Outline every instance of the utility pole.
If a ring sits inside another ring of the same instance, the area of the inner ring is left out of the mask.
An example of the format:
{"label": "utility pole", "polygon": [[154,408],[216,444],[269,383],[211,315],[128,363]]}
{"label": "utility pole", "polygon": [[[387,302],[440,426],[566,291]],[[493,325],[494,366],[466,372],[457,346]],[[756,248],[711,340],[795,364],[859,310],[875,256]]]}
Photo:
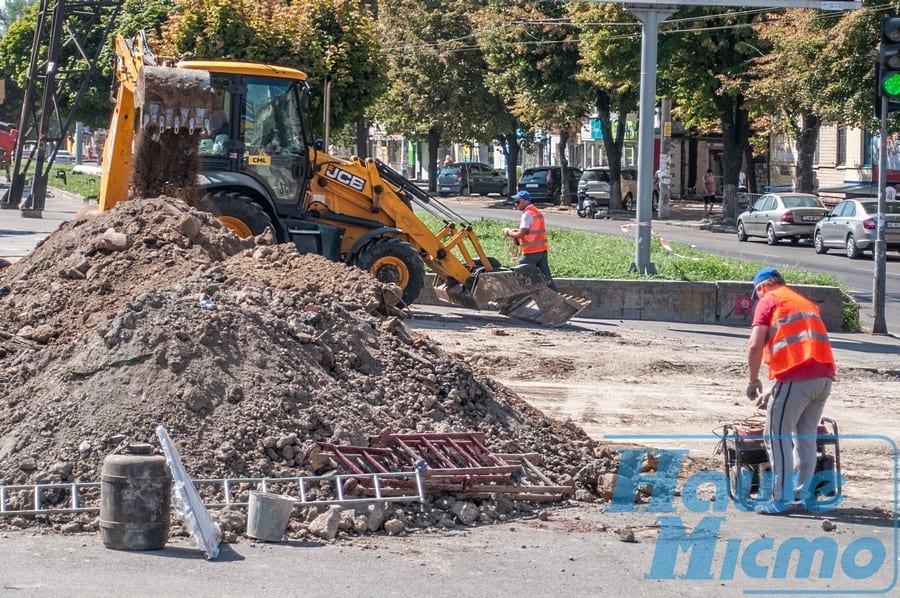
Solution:
{"label": "utility pole", "polygon": [[676,6],[639,8],[626,4],[627,10],[642,22],[642,41],[639,109],[637,208],[637,222],[635,260],[629,269],[645,275],[657,274],[655,265],[650,262],[652,212],[653,158],[657,56],[658,52],[658,25],[675,12]]}
{"label": "utility pole", "polygon": [[669,141],[671,134],[671,99],[664,98],[661,102],[660,137],[660,141],[658,206],[657,215],[660,220],[668,219],[670,214],[670,188]]}

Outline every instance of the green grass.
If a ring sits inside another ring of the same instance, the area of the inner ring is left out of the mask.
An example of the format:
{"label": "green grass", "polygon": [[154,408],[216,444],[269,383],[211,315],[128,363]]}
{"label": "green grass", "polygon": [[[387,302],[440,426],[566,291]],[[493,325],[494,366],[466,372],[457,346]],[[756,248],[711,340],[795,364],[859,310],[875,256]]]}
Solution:
{"label": "green grass", "polygon": [[[100,176],[92,174],[74,174],[72,165],[54,165],[50,171],[48,186],[66,190],[67,191],[90,200],[97,200],[99,196]],[[60,172],[65,173],[65,180],[57,174]]]}

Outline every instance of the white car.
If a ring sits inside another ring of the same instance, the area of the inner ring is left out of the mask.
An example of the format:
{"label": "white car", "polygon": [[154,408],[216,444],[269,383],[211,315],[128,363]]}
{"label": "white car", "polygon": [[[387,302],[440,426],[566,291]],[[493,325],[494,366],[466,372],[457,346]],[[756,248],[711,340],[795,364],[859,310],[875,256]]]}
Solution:
{"label": "white car", "polygon": [[[859,199],[848,199],[841,202],[816,225],[814,235],[814,245],[817,253],[824,254],[831,248],[842,248],[850,259],[859,259],[865,250],[874,250],[878,209],[878,198],[863,198]],[[886,250],[900,250],[900,201],[888,200],[885,203],[885,234]]]}
{"label": "white car", "polygon": [[53,164],[65,164],[70,165],[75,164],[75,157],[66,150],[58,150],[53,160]]}
{"label": "white car", "polygon": [[737,217],[737,235],[739,241],[746,241],[750,237],[764,237],[769,245],[775,245],[782,239],[789,238],[792,244],[797,244],[802,239],[812,239],[816,223],[824,217],[829,211],[817,196],[803,193],[771,193],[762,196]]}

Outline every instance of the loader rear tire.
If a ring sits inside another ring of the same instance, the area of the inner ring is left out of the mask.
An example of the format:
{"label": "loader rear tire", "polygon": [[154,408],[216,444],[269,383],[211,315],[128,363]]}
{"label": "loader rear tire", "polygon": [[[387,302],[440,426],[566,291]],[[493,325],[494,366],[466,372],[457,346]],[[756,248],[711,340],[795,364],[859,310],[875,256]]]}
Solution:
{"label": "loader rear tire", "polygon": [[229,229],[242,238],[246,238],[262,234],[268,226],[275,235],[275,230],[269,217],[258,204],[254,203],[250,198],[235,192],[218,192],[204,196],[199,205],[200,209],[212,213]]}
{"label": "loader rear tire", "polygon": [[372,274],[375,278],[384,283],[394,283],[403,290],[402,299],[406,305],[412,304],[418,297],[424,285],[425,275],[424,263],[418,253],[409,243],[398,238],[382,238],[365,248],[356,259],[356,265]]}

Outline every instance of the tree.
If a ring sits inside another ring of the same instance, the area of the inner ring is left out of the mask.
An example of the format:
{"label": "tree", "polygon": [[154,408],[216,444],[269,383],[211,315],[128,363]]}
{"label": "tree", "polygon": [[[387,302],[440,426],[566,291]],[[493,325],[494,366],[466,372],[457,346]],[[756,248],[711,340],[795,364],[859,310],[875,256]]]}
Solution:
{"label": "tree", "polygon": [[[81,96],[77,112],[72,118],[93,126],[104,126],[108,123],[112,108],[109,99],[109,91],[112,79],[112,60],[103,60],[101,50],[107,43],[111,48],[111,40],[105,38],[105,28],[113,13],[112,9],[104,11],[100,23],[92,23],[93,11],[76,10],[70,6],[67,21],[63,29],[65,38],[60,53],[57,81],[60,86],[57,94],[59,115],[69,117],[78,90],[84,85],[85,93]],[[21,18],[11,24],[0,42],[0,68],[16,86],[24,89],[27,83],[37,86],[33,97],[38,101],[42,96],[42,81],[28,81],[30,61],[39,12],[40,3],[34,3],[27,8]],[[41,58],[45,61],[49,45],[50,27],[44,27],[40,48]],[[86,69],[85,56],[95,59],[98,55],[102,57],[95,60],[92,78],[86,82],[82,74]],[[72,43],[72,38],[78,38],[78,43]]]}
{"label": "tree", "polygon": [[590,103],[591,85],[578,78],[580,56],[576,32],[567,21],[567,9],[563,4],[536,2],[523,2],[511,4],[493,1],[482,13],[482,30],[479,35],[489,70],[486,80],[489,88],[500,96],[515,117],[533,129],[547,127],[560,136],[556,152],[562,175],[560,197],[564,205],[569,203],[567,176],[568,161],[566,150],[570,136],[578,129]]}
{"label": "tree", "polygon": [[[661,51],[664,65],[661,86],[678,103],[674,111],[686,125],[706,129],[716,120],[721,131],[723,147],[722,169],[723,177],[723,217],[727,220],[734,220],[737,181],[743,157],[751,136],[749,107],[746,102],[746,89],[751,76],[749,72],[750,60],[759,55],[758,47],[760,43],[752,26],[760,17],[755,13],[720,13],[718,9],[698,8],[687,8],[679,10],[680,27],[686,30],[676,34],[664,36]],[[689,27],[684,24],[688,19]]]}
{"label": "tree", "polygon": [[4,0],[0,6],[0,35],[5,34],[11,25],[23,17],[28,7],[36,3],[35,0]]}
{"label": "tree", "polygon": [[332,102],[330,107],[331,127],[337,129],[356,119],[361,109],[369,106],[385,87],[385,69],[379,49],[374,22],[369,11],[356,0],[303,0],[295,2],[276,0],[177,0],[175,12],[161,33],[163,51],[173,55],[195,58],[242,60],[298,68],[306,73],[315,91],[310,109],[320,117],[324,113],[322,101],[326,78],[330,81]]}
{"label": "tree", "polygon": [[818,11],[793,10],[786,12],[783,18],[763,22],[757,26],[757,31],[767,50],[763,55],[755,59],[751,71],[753,76],[748,91],[748,98],[756,102],[766,111],[777,115],[778,130],[791,135],[797,142],[796,187],[804,193],[812,190],[812,168],[821,120],[817,111],[819,96],[830,74],[827,68],[808,68],[818,63],[828,43],[828,28],[824,27]]}
{"label": "tree", "polygon": [[[622,209],[621,182],[622,153],[626,126],[626,116],[637,109],[639,96],[639,60],[641,49],[640,25],[620,5],[603,3],[585,5],[578,3],[572,20],[581,27],[581,78],[593,84],[594,104],[598,114],[609,164],[610,180],[610,208]],[[633,28],[621,27],[621,22],[636,22]],[[618,113],[618,120],[612,121],[613,112]]]}
{"label": "tree", "polygon": [[395,0],[380,7],[379,22],[386,61],[390,66],[390,87],[379,103],[375,112],[380,120],[392,128],[407,133],[425,133],[428,143],[429,188],[435,191],[438,150],[442,143],[474,140],[487,143],[497,136],[504,136],[503,152],[516,152],[518,146],[508,144],[508,139],[502,132],[510,130],[508,114],[503,104],[486,88],[484,78],[486,67],[482,53],[475,37],[475,23],[473,19],[481,3],[473,0]]}

